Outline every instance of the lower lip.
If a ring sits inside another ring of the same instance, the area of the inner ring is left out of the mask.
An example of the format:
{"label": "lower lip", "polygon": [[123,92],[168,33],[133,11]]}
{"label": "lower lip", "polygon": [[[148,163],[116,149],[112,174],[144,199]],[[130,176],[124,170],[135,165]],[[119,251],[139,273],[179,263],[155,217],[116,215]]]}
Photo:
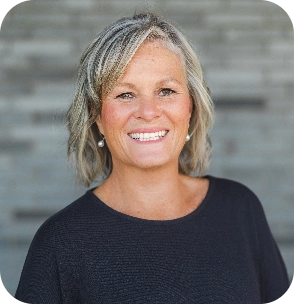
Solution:
{"label": "lower lip", "polygon": [[161,139],[156,140],[142,141],[134,139],[129,136],[128,137],[133,141],[139,144],[144,144],[142,145],[146,144],[144,145],[149,144],[154,144],[162,142],[167,136],[169,132],[165,135],[166,136],[159,138]]}

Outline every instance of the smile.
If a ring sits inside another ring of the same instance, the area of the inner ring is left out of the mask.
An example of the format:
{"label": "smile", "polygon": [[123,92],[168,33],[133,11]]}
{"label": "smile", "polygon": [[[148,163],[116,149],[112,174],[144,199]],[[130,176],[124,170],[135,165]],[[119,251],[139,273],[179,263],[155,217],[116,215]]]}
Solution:
{"label": "smile", "polygon": [[133,139],[140,141],[155,141],[160,139],[164,137],[168,132],[167,130],[164,130],[160,131],[152,133],[130,133],[127,135]]}

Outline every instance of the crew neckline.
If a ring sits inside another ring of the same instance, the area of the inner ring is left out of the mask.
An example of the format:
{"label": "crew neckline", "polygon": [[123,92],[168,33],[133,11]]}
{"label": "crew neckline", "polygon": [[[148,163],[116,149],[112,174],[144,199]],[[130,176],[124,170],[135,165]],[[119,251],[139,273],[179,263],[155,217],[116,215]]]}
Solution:
{"label": "crew neckline", "polygon": [[209,201],[209,200],[214,188],[215,180],[211,175],[207,175],[203,177],[209,180],[208,189],[204,198],[198,207],[191,212],[183,216],[177,218],[165,220],[156,220],[141,218],[126,214],[114,209],[101,200],[100,198],[93,193],[94,188],[87,190],[86,194],[90,196],[94,203],[98,203],[103,209],[119,218],[131,221],[144,223],[156,225],[167,225],[180,223],[189,219],[197,215],[204,210]]}

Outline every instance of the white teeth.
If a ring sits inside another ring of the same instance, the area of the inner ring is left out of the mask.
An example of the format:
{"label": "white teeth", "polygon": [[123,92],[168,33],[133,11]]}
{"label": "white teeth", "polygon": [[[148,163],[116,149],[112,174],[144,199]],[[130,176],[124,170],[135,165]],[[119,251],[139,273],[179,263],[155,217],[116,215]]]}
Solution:
{"label": "white teeth", "polygon": [[132,133],[128,134],[131,138],[136,140],[143,141],[151,141],[158,140],[163,137],[169,132],[165,130],[161,130],[163,131],[160,131],[152,133]]}

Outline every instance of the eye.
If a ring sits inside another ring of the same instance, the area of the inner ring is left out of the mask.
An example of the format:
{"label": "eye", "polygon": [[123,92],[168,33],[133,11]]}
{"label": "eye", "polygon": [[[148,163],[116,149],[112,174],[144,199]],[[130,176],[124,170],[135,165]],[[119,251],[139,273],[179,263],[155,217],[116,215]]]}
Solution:
{"label": "eye", "polygon": [[163,88],[162,90],[161,88],[160,95],[163,96],[168,96],[174,93],[175,93],[175,91],[171,89],[167,88]]}
{"label": "eye", "polygon": [[133,96],[134,95],[130,92],[125,92],[127,93],[123,93],[117,96],[116,97],[116,98],[127,99],[131,99]]}

